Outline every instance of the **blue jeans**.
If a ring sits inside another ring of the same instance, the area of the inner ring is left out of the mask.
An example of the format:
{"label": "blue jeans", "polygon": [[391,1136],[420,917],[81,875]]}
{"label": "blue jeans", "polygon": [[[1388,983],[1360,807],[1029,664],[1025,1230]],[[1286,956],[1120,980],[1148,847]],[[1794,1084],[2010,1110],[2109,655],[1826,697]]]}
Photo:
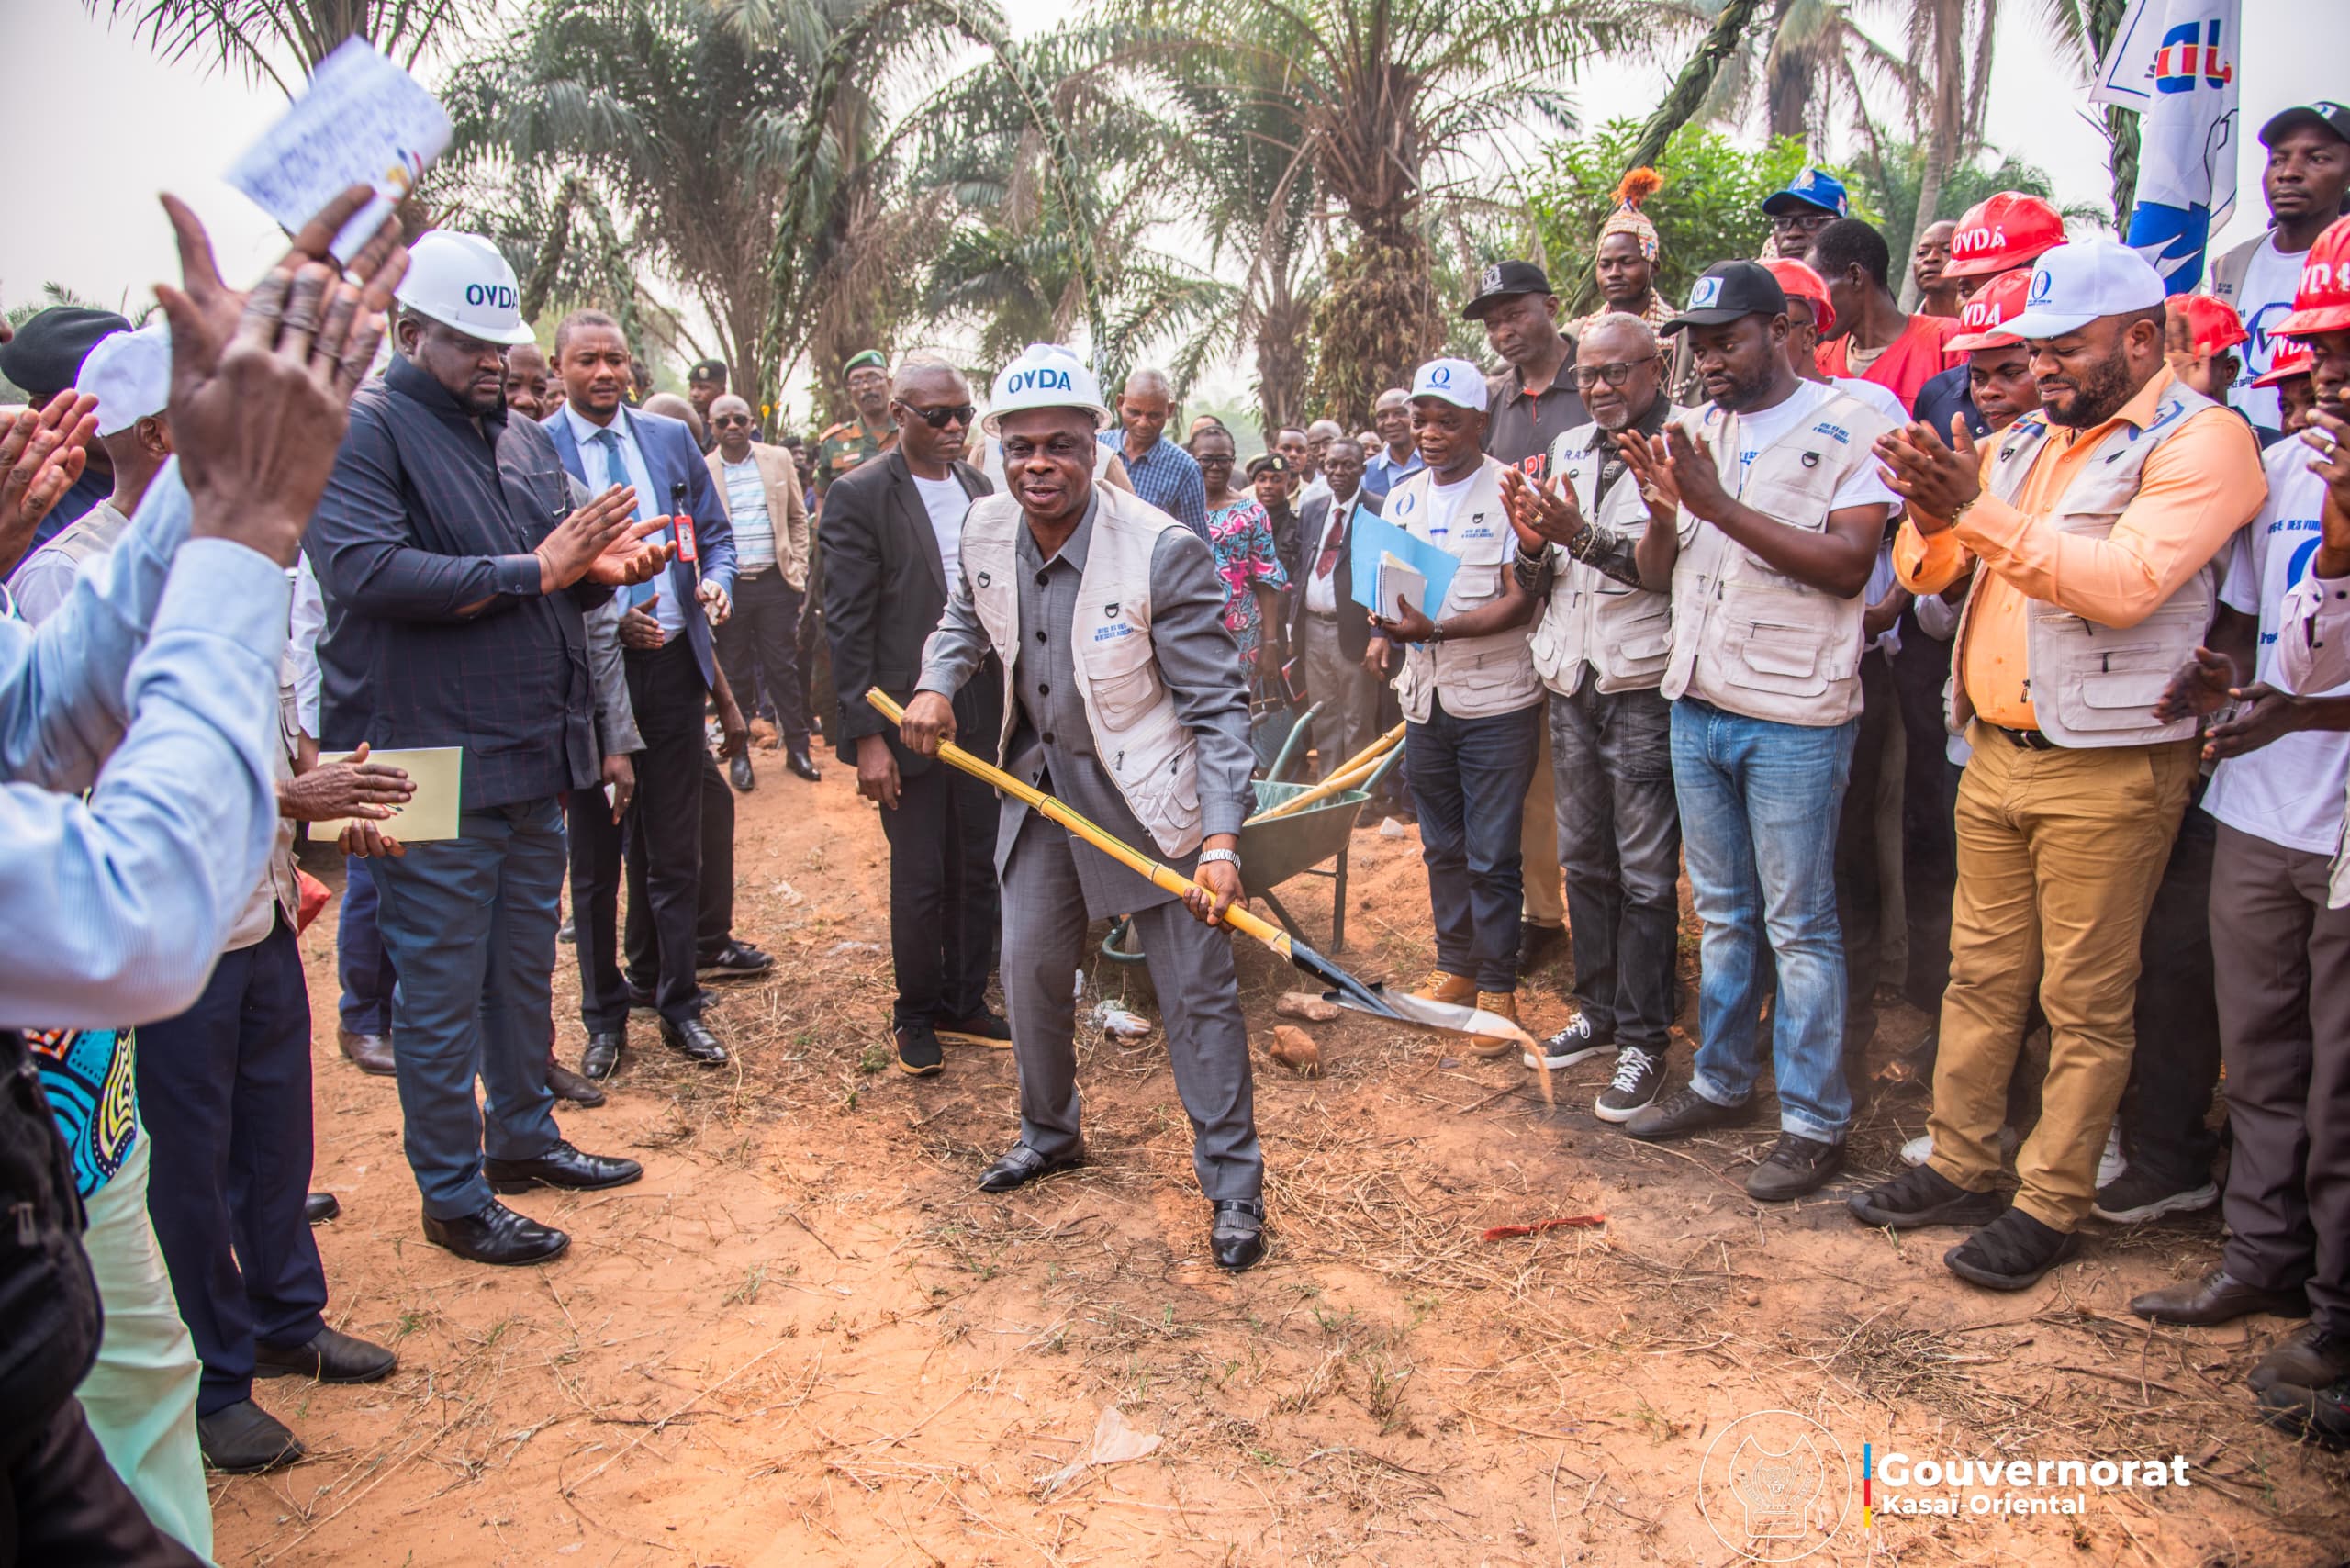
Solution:
{"label": "blue jeans", "polygon": [[1434,915],[1438,968],[1449,974],[1474,977],[1482,992],[1515,991],[1523,885],[1520,838],[1526,801],[1537,761],[1546,706],[1539,702],[1516,712],[1469,720],[1454,717],[1436,700],[1427,723],[1413,723],[1406,733],[1404,767],[1420,826]]}
{"label": "blue jeans", "polygon": [[1559,862],[1563,869],[1574,974],[1573,999],[1598,1042],[1631,1046],[1662,1057],[1669,1044],[1676,960],[1681,831],[1673,778],[1671,705],[1653,689],[1601,693],[1588,674],[1572,696],[1551,694],[1549,704]]}
{"label": "blue jeans", "polygon": [[1718,1105],[1740,1105],[1751,1095],[1761,1069],[1755,1043],[1764,974],[1760,941],[1765,933],[1778,969],[1772,1058],[1784,1131],[1818,1141],[1841,1142],[1848,1129],[1853,1104],[1841,1068],[1846,970],[1833,875],[1839,816],[1854,749],[1857,719],[1834,727],[1808,727],[1747,718],[1685,696],[1672,705],[1672,758],[1695,907],[1702,921],[1701,1034],[1691,1088]]}
{"label": "blue jeans", "polygon": [[378,898],[367,859],[347,856],[345,887],[337,930],[338,971],[341,987],[339,1012],[342,1027],[357,1035],[388,1036],[391,1023],[391,1001],[396,977],[376,926]]}
{"label": "blue jeans", "polygon": [[[398,979],[393,1000],[392,1041],[405,1127],[404,1145],[429,1215],[449,1219],[477,1213],[493,1200],[481,1166],[482,1156],[521,1160],[543,1155],[559,1139],[546,1071],[552,1036],[551,979],[555,959],[559,893],[567,859],[560,801],[552,797],[463,812],[456,839],[409,846],[404,857],[380,859],[372,868],[380,899],[378,925]],[[484,1086],[484,1104],[476,1105],[476,1077]]]}

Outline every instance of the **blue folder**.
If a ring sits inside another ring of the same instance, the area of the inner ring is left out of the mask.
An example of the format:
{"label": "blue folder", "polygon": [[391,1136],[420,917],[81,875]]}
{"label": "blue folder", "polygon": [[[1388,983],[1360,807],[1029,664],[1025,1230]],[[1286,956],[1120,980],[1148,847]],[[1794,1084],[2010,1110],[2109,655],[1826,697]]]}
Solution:
{"label": "blue folder", "polygon": [[1400,527],[1358,505],[1349,524],[1351,539],[1351,590],[1355,603],[1365,606],[1377,606],[1377,566],[1382,554],[1392,554],[1427,578],[1430,604],[1415,606],[1432,621],[1439,618],[1460,561],[1446,550],[1417,539]]}

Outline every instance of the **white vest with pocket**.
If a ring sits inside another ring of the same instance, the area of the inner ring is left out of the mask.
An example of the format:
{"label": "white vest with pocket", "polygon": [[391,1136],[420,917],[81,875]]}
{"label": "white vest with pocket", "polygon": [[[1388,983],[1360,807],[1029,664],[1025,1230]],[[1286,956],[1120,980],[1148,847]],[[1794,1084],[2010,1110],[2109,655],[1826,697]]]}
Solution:
{"label": "white vest with pocket", "polygon": [[[2033,598],[2026,608],[2026,687],[2042,733],[2064,746],[2087,748],[2147,745],[2189,737],[2197,728],[2193,717],[2167,724],[2155,722],[2151,712],[2170,678],[2207,635],[2215,610],[2216,577],[2208,560],[2149,616],[2127,630],[2104,626]],[[2122,421],[2079,467],[2044,521],[2058,532],[2104,539],[2138,492],[2144,465],[2153,452],[2179,432],[2194,414],[2215,404],[2176,380],[2159,398],[2153,418],[2143,431]],[[2035,412],[2021,417],[2002,434],[1986,482],[1988,491],[2012,503],[2049,439],[2046,419]],[[1981,567],[1959,615],[1945,713],[1953,733],[1963,734],[1975,711],[1961,675]]]}
{"label": "white vest with pocket", "polygon": [[[1841,599],[1777,571],[1718,529],[1683,511],[1684,539],[1672,584],[1673,651],[1661,689],[1669,700],[1689,695],[1743,716],[1813,727],[1840,725],[1860,713],[1864,594]],[[1872,444],[1892,424],[1883,414],[1840,392],[1758,455],[1740,487],[1736,416],[1709,404],[1677,421],[1709,441],[1723,484],[1746,506],[1788,527],[1823,532],[1835,496],[1856,468],[1875,462]]]}
{"label": "white vest with pocket", "polygon": [[[1203,837],[1194,734],[1181,723],[1155,661],[1151,633],[1151,564],[1161,533],[1185,529],[1181,521],[1116,487],[1096,485],[1097,502],[1071,635],[1072,666],[1098,758],[1136,819],[1166,857],[1181,858],[1198,849]],[[1017,539],[1026,526],[1022,507],[1013,496],[999,493],[974,499],[964,524],[960,561],[972,587],[975,607],[1003,669],[1004,720],[998,755],[1006,756],[1019,709],[1013,674],[1023,651]]]}
{"label": "white vest with pocket", "polygon": [[[1444,550],[1460,560],[1442,607],[1418,607],[1435,622],[1480,609],[1504,593],[1516,553],[1516,536],[1509,524],[1498,480],[1505,466],[1490,456],[1484,457],[1443,537],[1431,536],[1433,472],[1423,467],[1397,483],[1386,500],[1382,517],[1421,541]],[[1516,711],[1533,704],[1543,692],[1535,672],[1527,629],[1521,626],[1486,636],[1407,645],[1394,685],[1404,716],[1414,723],[1427,723],[1437,697],[1454,718],[1479,719]]]}
{"label": "white vest with pocket", "polygon": [[[1671,596],[1630,588],[1551,545],[1550,552],[1555,573],[1550,592],[1528,640],[1537,674],[1551,691],[1572,696],[1589,671],[1599,693],[1657,689],[1668,665],[1671,644]],[[1617,434],[1592,422],[1562,434],[1552,446],[1550,472],[1572,487],[1583,515],[1600,527],[1637,542],[1649,525],[1649,509],[1638,480],[1628,471],[1594,509],[1599,476]],[[1679,417],[1688,410],[1674,408],[1667,417]]]}

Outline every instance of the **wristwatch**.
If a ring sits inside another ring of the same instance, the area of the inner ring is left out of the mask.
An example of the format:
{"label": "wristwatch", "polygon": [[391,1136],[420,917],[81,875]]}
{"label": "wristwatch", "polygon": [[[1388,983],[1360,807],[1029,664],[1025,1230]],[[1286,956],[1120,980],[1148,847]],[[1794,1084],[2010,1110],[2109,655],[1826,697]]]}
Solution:
{"label": "wristwatch", "polygon": [[1242,868],[1241,858],[1237,850],[1226,848],[1206,848],[1199,852],[1196,864],[1202,866],[1214,862],[1229,863],[1237,873]]}
{"label": "wristwatch", "polygon": [[1442,644],[1446,639],[1447,634],[1441,623],[1432,622],[1430,633],[1424,641],[1430,647]]}

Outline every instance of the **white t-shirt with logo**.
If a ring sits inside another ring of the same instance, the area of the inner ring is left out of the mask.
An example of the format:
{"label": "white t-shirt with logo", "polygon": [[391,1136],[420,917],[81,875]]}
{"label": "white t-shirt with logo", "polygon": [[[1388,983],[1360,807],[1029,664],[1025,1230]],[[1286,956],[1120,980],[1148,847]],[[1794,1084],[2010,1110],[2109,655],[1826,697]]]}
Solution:
{"label": "white t-shirt with logo", "polygon": [[1479,476],[1480,470],[1472,469],[1469,477],[1449,485],[1431,481],[1428,489],[1431,516],[1427,531],[1432,542],[1449,548],[1451,526],[1466,496]]}
{"label": "white t-shirt with logo", "polygon": [[[1742,496],[1745,480],[1759,454],[1801,427],[1839,394],[1836,387],[1799,379],[1795,392],[1781,403],[1761,411],[1741,411],[1735,417],[1739,444],[1737,489]],[[1830,510],[1869,505],[1900,508],[1903,500],[1885,484],[1874,463],[1861,465],[1849,475],[1830,502]]]}
{"label": "white t-shirt with logo", "polygon": [[959,561],[960,532],[971,500],[958,479],[951,473],[946,479],[933,480],[912,476],[937,539],[947,583],[956,583]]}
{"label": "white t-shirt with logo", "polygon": [[[2331,856],[2342,829],[2345,783],[2350,781],[2350,732],[2301,731],[2286,735],[2257,750],[2220,762],[2206,793],[2202,808],[2231,827],[2295,850]],[[2274,683],[2279,611],[2287,592],[2305,576],[2321,538],[2320,510],[2326,487],[2308,467],[2300,442],[2286,442],[2270,448],[2265,458],[2270,494],[2261,511],[2233,540],[2221,598],[2229,607],[2259,618],[2255,679]],[[2350,695],[2349,684],[2319,695]]]}
{"label": "white t-shirt with logo", "polygon": [[2271,368],[2275,353],[2284,342],[2270,336],[2275,327],[2290,314],[2307,252],[2282,253],[2277,251],[2273,230],[2253,252],[2234,303],[2251,339],[2237,349],[2243,367],[2228,399],[2259,427],[2281,429],[2282,418],[2278,390],[2275,387],[2253,387],[2250,382]]}

